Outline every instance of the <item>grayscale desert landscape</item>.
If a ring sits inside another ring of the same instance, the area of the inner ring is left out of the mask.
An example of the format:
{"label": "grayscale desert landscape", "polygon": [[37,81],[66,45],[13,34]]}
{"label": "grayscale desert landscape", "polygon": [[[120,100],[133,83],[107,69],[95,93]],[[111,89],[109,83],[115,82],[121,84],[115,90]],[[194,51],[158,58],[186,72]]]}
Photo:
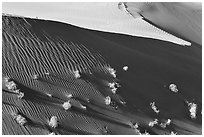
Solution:
{"label": "grayscale desert landscape", "polygon": [[91,2],[32,2],[2,2],[2,9],[2,131],[2,135],[202,135],[202,3],[176,2]]}

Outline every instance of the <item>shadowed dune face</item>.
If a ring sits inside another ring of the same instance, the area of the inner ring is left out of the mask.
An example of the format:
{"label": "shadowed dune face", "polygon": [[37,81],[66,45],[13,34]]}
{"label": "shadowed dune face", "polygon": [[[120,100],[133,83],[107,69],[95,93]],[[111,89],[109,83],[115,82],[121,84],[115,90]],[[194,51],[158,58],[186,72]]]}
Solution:
{"label": "shadowed dune face", "polygon": [[[201,104],[202,100],[201,95],[202,88],[201,83],[201,49],[194,43],[189,47],[183,47],[167,42],[156,40],[88,30],[57,22],[44,20],[40,20],[7,16],[3,16],[2,46],[2,66],[3,90],[2,94],[3,98],[2,111],[2,130],[3,134],[108,134],[169,134],[173,133],[182,134],[201,134]],[[193,102],[197,104],[197,114],[195,119],[191,119],[187,102]],[[178,93],[171,92],[168,87],[171,83],[175,83],[179,91]],[[171,124],[164,128],[159,125],[168,119],[171,119]],[[158,123],[154,127],[149,126],[149,122],[153,121],[154,119],[158,119]],[[157,115],[151,107],[151,103],[160,110]],[[128,66],[129,69],[123,70],[123,66]],[[118,89],[113,93],[114,87]],[[57,119],[51,120],[52,116]]]}
{"label": "shadowed dune face", "polygon": [[124,4],[126,5],[129,12],[133,15],[138,15],[138,13],[141,15],[148,21],[155,24],[164,30],[171,33],[172,34],[185,39],[186,40],[192,41],[202,45],[202,3],[190,2],[179,2],[181,3],[175,2],[177,3],[167,2],[161,3],[155,2],[147,3],[141,2],[143,3],[132,2],[128,2]]}

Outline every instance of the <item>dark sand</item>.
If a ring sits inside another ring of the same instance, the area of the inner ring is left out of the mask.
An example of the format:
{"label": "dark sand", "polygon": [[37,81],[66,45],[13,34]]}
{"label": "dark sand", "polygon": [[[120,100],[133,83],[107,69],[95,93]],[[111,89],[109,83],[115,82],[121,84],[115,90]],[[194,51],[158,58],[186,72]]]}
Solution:
{"label": "dark sand", "polygon": [[[145,130],[151,134],[168,134],[172,131],[178,134],[201,134],[202,80],[202,53],[201,46],[194,43],[190,46],[181,46],[168,42],[145,38],[135,37],[119,34],[108,33],[79,28],[71,25],[58,22],[17,17],[3,16],[3,30],[2,34],[3,44],[2,68],[3,78],[8,77],[15,82],[20,90],[24,95],[23,99],[18,99],[16,94],[11,93],[3,84],[2,129],[2,134],[47,134],[54,132],[57,134],[138,134],[135,130],[130,127],[130,121],[138,122],[140,132],[145,132]],[[169,118],[172,120],[170,125],[164,128],[158,126],[150,127],[147,124],[155,118],[161,122]],[[196,119],[191,119],[187,104],[185,104],[185,100],[198,104]],[[25,116],[28,122],[25,126],[18,125],[11,115],[12,111]],[[110,88],[104,83],[113,81],[120,83],[121,87],[119,87],[116,94],[111,93]],[[68,98],[69,93],[73,95],[72,99],[73,104],[72,108],[66,111],[63,109],[62,105]],[[53,116],[57,116],[60,125],[54,129],[48,126],[48,120]],[[118,107],[117,110],[110,106],[105,105],[104,100],[105,96],[110,96]],[[168,89],[169,83],[174,83],[178,86],[179,92],[175,94]],[[150,102],[155,102],[160,111],[158,115],[151,109]],[[115,68],[116,72],[116,78],[109,74],[107,67]],[[79,70],[81,77],[75,78],[73,72]],[[129,66],[128,71],[122,70],[123,66]],[[82,109],[81,104],[87,106],[86,110]],[[39,75],[38,79],[33,79],[33,75]],[[125,101],[125,105],[120,103],[121,99]],[[47,97],[48,92],[52,97]]]}

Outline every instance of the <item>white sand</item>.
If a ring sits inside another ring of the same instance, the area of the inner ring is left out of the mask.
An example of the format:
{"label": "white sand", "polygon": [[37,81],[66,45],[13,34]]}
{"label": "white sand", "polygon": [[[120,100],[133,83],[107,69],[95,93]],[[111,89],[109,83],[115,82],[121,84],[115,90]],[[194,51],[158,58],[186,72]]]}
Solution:
{"label": "white sand", "polygon": [[167,31],[171,31],[171,33],[175,35],[197,43],[201,45],[202,45],[202,4],[198,2],[190,2],[166,3],[157,3],[159,2],[154,3],[140,2],[139,3],[127,2],[126,5],[128,7],[128,11],[134,16],[135,15],[137,16],[138,12],[146,18],[155,24],[161,27]]}
{"label": "white sand", "polygon": [[125,11],[118,8],[118,2],[111,3],[103,2],[99,2],[97,3],[3,3],[3,12],[6,13],[20,15],[28,17],[34,17],[34,18],[54,20],[64,22],[78,26],[95,30],[105,31],[110,32],[126,34],[136,36],[151,38],[158,39],[171,42],[182,45],[190,45],[190,43],[167,33],[151,25],[145,21],[138,15],[137,18],[134,18],[125,12]]}

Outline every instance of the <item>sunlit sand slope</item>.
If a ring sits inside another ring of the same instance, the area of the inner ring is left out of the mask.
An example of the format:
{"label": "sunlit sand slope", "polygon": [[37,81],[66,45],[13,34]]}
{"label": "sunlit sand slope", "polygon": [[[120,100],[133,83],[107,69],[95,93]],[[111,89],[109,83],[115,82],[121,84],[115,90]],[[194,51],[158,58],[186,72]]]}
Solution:
{"label": "sunlit sand slope", "polygon": [[[120,5],[120,3],[114,2],[80,2],[48,3],[44,2],[36,3],[8,3],[4,2],[3,5],[3,12],[18,15],[35,18],[58,21],[71,24],[79,27],[96,30],[107,32],[118,33],[125,34],[133,36],[152,38],[175,43],[179,45],[190,45],[190,42],[187,41],[175,36],[170,34],[159,28],[151,24],[144,20],[140,14],[134,12],[134,17],[124,11],[124,5]],[[166,17],[161,17],[162,19],[166,19]]]}
{"label": "sunlit sand slope", "polygon": [[178,3],[178,2],[174,3],[170,2],[165,2],[161,3],[155,2],[150,3],[138,2],[128,2],[124,4],[126,5],[129,12],[134,16],[138,16],[138,14],[142,15],[146,20],[147,21],[152,23],[156,25],[166,31],[176,36],[184,39],[188,41],[192,41],[202,45],[202,3],[196,2],[182,2]]}

